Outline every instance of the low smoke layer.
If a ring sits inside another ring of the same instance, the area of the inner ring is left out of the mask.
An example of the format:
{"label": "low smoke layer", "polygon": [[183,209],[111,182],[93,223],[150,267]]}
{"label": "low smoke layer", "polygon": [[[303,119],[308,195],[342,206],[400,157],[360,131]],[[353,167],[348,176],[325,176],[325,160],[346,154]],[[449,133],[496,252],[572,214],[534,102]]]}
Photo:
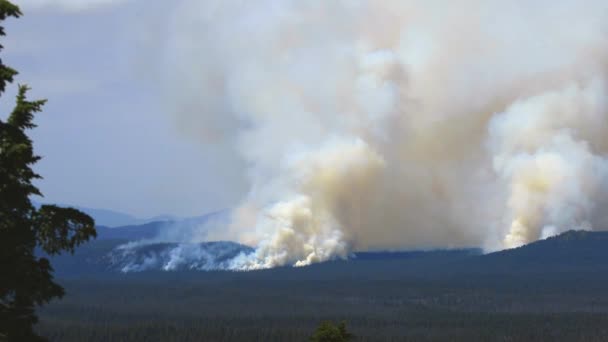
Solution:
{"label": "low smoke layer", "polygon": [[243,172],[252,186],[228,225],[209,233],[209,238],[234,240],[257,247],[254,252],[241,255],[233,269],[255,269],[286,265],[300,266],[335,258],[344,258],[354,251],[385,249],[480,246],[488,250],[514,247],[571,229],[600,229],[608,227],[602,208],[607,203],[608,141],[606,66],[608,47],[608,4],[604,1],[496,1],[492,0],[434,1],[273,1],[183,0],[170,18],[169,35],[165,48],[167,99],[184,131],[230,150],[236,147],[247,167]]}
{"label": "low smoke layer", "polygon": [[147,241],[127,243],[116,248],[106,256],[110,269],[119,271],[124,273],[131,272],[154,271],[158,270],[169,271],[197,270],[201,271],[222,270],[236,269],[236,260],[252,253],[251,248],[230,242],[186,243],[151,243]]}

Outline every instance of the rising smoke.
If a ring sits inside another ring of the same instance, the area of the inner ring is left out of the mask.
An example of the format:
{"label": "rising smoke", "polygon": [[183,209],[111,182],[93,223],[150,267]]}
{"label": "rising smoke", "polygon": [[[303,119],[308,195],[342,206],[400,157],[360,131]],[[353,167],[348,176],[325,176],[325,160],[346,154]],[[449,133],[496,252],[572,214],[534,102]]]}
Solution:
{"label": "rising smoke", "polygon": [[337,1],[263,0],[257,1],[183,0],[171,17],[165,57],[167,94],[177,120],[189,134],[239,150],[252,188],[236,210],[231,225],[210,232],[210,238],[234,240],[257,247],[255,252],[240,256],[232,267],[239,269],[267,268],[282,265],[303,265],[348,255],[357,250],[479,246],[490,250],[511,248],[570,229],[600,229],[608,227],[602,208],[608,203],[608,91],[607,87],[608,27],[608,4],[605,0],[571,1],[415,0],[411,1],[367,0]]}

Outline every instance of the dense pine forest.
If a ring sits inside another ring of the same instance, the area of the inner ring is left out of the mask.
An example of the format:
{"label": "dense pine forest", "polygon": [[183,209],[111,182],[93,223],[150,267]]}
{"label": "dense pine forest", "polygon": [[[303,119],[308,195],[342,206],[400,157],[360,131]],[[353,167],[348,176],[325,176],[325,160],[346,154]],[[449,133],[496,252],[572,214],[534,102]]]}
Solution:
{"label": "dense pine forest", "polygon": [[483,256],[471,251],[437,251],[402,253],[366,253],[348,261],[335,261],[303,268],[282,268],[253,272],[148,272],[124,274],[113,272],[63,277],[60,281],[66,288],[68,296],[42,309],[38,331],[54,341],[306,341],[322,320],[345,321],[358,341],[604,341],[608,338],[608,267],[605,263],[604,233],[568,233],[559,237],[539,242],[519,249]]}

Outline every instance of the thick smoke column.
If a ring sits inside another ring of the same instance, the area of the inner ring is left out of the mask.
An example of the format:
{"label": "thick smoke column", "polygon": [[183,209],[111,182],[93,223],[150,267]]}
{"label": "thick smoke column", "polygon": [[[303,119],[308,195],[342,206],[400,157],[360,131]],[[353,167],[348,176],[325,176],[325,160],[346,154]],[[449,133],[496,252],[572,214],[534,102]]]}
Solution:
{"label": "thick smoke column", "polygon": [[179,122],[191,134],[238,150],[246,164],[251,190],[235,213],[231,226],[210,233],[213,239],[233,239],[256,247],[255,253],[243,254],[233,263],[238,270],[290,265],[303,265],[348,255],[355,250],[479,246],[489,249],[510,248],[570,229],[600,229],[608,227],[600,208],[608,202],[607,176],[608,128],[606,63],[608,48],[608,4],[604,1],[393,1],[213,1],[183,0],[174,14],[166,51],[168,100]]}
{"label": "thick smoke column", "polygon": [[568,229],[592,229],[591,215],[598,198],[606,188],[604,183],[607,179],[608,165],[604,156],[595,155],[590,144],[604,140],[603,134],[607,133],[604,128],[607,113],[605,83],[600,79],[592,79],[582,84],[567,84],[561,89],[550,91],[513,103],[506,111],[495,116],[490,123],[490,145],[496,172],[510,186],[506,207],[508,232],[503,242],[503,247],[515,247],[542,237],[550,236]]}

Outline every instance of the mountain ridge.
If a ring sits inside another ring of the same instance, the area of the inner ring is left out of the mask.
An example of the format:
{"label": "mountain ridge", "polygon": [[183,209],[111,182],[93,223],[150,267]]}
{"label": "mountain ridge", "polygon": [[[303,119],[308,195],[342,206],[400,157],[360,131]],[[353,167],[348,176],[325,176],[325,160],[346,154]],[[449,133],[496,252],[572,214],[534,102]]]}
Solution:
{"label": "mountain ridge", "polygon": [[[442,276],[478,273],[489,274],[500,273],[504,274],[519,273],[608,270],[608,232],[592,232],[570,231],[554,237],[537,241],[521,247],[483,255],[476,249],[382,252],[358,252],[347,260],[337,260],[316,264],[302,268],[300,272],[329,272],[326,276],[354,274],[358,272],[363,276],[376,277],[386,277],[392,274]],[[88,243],[76,250],[75,256],[59,256],[51,259],[59,274],[79,275],[79,273],[148,271],[163,270],[179,271],[198,270],[230,270],[231,260],[240,254],[253,253],[253,248],[229,241],[192,243],[137,241],[113,237],[109,237]],[[280,267],[277,269],[291,269],[291,267]],[[120,230],[112,227],[109,231]]]}

